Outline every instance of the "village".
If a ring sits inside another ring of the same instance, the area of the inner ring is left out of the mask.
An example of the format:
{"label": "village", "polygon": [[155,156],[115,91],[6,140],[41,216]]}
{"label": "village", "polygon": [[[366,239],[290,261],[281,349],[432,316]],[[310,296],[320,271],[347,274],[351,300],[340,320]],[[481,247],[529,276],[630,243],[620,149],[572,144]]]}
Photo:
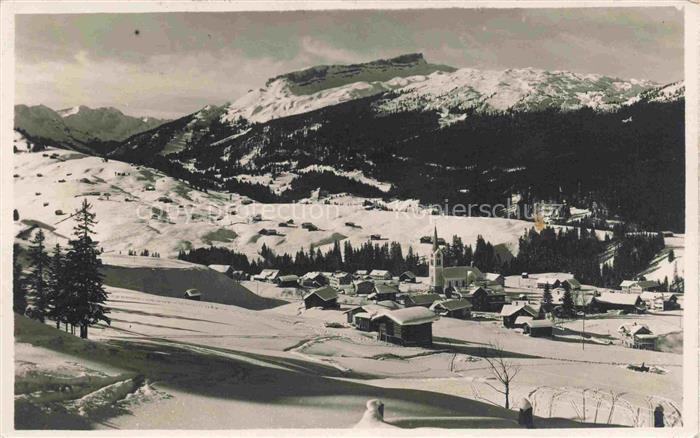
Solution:
{"label": "village", "polygon": [[[297,292],[293,295],[302,300],[305,309],[320,309],[342,312],[347,324],[357,330],[376,333],[376,339],[404,346],[430,346],[432,342],[432,323],[441,317],[465,320],[497,320],[504,328],[533,337],[554,338],[564,325],[578,319],[583,320],[608,315],[636,315],[661,312],[678,312],[681,308],[682,294],[661,291],[659,282],[646,280],[623,280],[618,290],[582,285],[571,273],[526,273],[510,276],[484,272],[473,266],[444,266],[440,242],[444,243],[435,230],[429,264],[429,278],[419,278],[412,272],[393,273],[386,270],[370,269],[351,272],[309,272],[301,276],[285,274],[276,269],[264,269],[258,274],[250,276],[230,265],[208,265],[214,270],[240,282],[252,290],[260,289],[259,283]],[[603,343],[624,345],[631,348],[655,350],[659,348],[659,336],[645,323],[632,322],[619,325],[613,337]],[[183,298],[198,300],[206,299],[206,291],[187,289]],[[604,342],[583,331],[579,334],[582,342]]]}

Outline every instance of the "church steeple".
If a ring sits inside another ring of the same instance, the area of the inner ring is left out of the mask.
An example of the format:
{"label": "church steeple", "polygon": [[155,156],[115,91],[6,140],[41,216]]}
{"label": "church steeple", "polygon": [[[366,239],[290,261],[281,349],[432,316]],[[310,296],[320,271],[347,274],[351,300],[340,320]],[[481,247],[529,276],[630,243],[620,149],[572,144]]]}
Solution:
{"label": "church steeple", "polygon": [[438,238],[436,226],[434,228],[434,232],[433,241],[432,239],[433,246],[432,248],[433,252],[437,251],[439,247],[438,242]]}

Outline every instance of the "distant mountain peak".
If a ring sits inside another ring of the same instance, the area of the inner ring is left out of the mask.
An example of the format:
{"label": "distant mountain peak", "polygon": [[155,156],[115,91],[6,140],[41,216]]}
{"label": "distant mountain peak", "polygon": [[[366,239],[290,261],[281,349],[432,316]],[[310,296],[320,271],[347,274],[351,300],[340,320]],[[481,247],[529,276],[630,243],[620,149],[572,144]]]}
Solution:
{"label": "distant mountain peak", "polygon": [[405,77],[419,75],[427,75],[436,71],[451,72],[457,70],[453,67],[428,63],[422,53],[409,53],[386,59],[381,59],[363,63],[344,65],[320,65],[280,75],[270,79],[265,86],[269,86],[276,81],[284,80],[292,92],[297,95],[307,95],[323,90],[357,82],[366,82],[385,81],[398,77]]}

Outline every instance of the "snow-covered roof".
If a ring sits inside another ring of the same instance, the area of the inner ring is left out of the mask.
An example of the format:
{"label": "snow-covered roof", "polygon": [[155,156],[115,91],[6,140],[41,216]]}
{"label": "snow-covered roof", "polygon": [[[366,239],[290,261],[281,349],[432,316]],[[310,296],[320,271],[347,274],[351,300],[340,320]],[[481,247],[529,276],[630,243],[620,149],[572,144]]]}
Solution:
{"label": "snow-covered roof", "polygon": [[532,319],[534,320],[527,321],[523,323],[531,328],[542,328],[553,327],[553,325],[552,321],[546,319],[536,320]]}
{"label": "snow-covered roof", "polygon": [[333,299],[337,299],[338,296],[336,290],[329,286],[323,286],[323,287],[315,289],[306,294],[303,298],[305,300],[312,295],[316,295],[324,301],[328,301]]}
{"label": "snow-covered roof", "polygon": [[428,304],[432,303],[441,298],[439,294],[417,294],[413,295],[409,295],[406,297],[406,301],[409,301],[417,305]]}
{"label": "snow-covered roof", "polygon": [[450,300],[435,301],[430,307],[431,310],[435,310],[437,308],[442,308],[448,311],[453,311],[467,308],[471,310],[472,306],[471,302],[465,299],[448,299]]}
{"label": "snow-covered roof", "polygon": [[388,309],[396,309],[400,308],[399,304],[394,301],[390,300],[383,300],[376,302],[376,305],[384,307]]}
{"label": "snow-covered roof", "polygon": [[406,271],[401,274],[401,277],[416,278],[416,276],[413,272],[409,271]]}
{"label": "snow-covered roof", "polygon": [[298,281],[298,278],[300,278],[296,275],[284,275],[277,278],[282,282],[293,282]]}
{"label": "snow-covered roof", "polygon": [[514,304],[510,303],[512,304],[507,304],[502,307],[500,314],[502,316],[510,316],[516,313],[521,310],[525,310],[528,313],[534,317],[538,315],[538,311],[529,305],[523,304]]}
{"label": "snow-covered roof", "polygon": [[485,279],[491,281],[495,281],[502,277],[502,275],[497,273],[485,273],[483,274]]}
{"label": "snow-covered roof", "polygon": [[213,265],[208,265],[209,268],[221,273],[226,273],[231,269],[231,265],[211,264]]}
{"label": "snow-covered roof", "polygon": [[387,270],[380,270],[374,269],[376,270],[373,270],[368,274],[372,277],[384,277],[391,276],[390,272]]}
{"label": "snow-covered roof", "polygon": [[636,284],[636,281],[632,280],[623,280],[619,285],[621,288],[630,287],[635,284]]}
{"label": "snow-covered roof", "polygon": [[201,293],[196,289],[192,288],[186,290],[185,294],[190,297],[201,296]]}
{"label": "snow-covered roof", "polygon": [[399,289],[393,286],[385,284],[375,284],[374,287],[375,292],[381,294],[394,294],[399,293]]}
{"label": "snow-covered roof", "polygon": [[622,293],[603,293],[599,296],[595,297],[596,301],[613,304],[624,305],[628,305],[632,306],[636,305],[641,295],[636,294]]}
{"label": "snow-covered roof", "polygon": [[652,334],[652,332],[647,325],[643,324],[631,323],[626,323],[628,324],[623,324],[618,328],[618,332],[632,336],[639,335],[648,335]]}
{"label": "snow-covered roof", "polygon": [[387,317],[396,323],[403,326],[410,325],[418,325],[427,323],[431,323],[439,319],[432,311],[424,307],[417,306],[390,311],[376,315],[372,319]]}

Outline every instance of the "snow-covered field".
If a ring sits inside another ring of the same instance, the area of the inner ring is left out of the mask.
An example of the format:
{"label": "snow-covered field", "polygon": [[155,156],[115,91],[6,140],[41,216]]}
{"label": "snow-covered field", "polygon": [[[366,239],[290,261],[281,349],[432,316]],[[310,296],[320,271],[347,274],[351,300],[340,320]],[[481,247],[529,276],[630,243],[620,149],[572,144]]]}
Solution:
{"label": "snow-covered field", "polygon": [[[58,331],[54,327],[16,317],[16,399],[21,412],[32,412],[37,423],[47,427],[176,429],[352,427],[362,418],[366,401],[377,398],[385,402],[385,419],[389,423],[447,427],[465,427],[497,421],[515,426],[516,411],[502,409],[503,397],[488,386],[494,383],[483,358],[485,342],[497,341],[521,370],[512,387],[512,401],[527,395],[534,405],[537,427],[619,424],[641,426],[650,424],[650,408],[663,404],[669,424],[679,424],[682,355],[640,351],[614,346],[587,344],[583,352],[578,342],[532,338],[504,329],[496,321],[464,321],[442,318],[434,324],[434,348],[403,348],[375,340],[373,333],[364,333],[344,326],[342,311],[307,309],[298,301],[273,309],[255,311],[228,305],[172,298],[109,287],[112,325],[92,328],[89,342]],[[640,373],[626,369],[625,365],[642,363],[664,369],[664,374]],[[69,390],[56,382],[71,382]],[[341,328],[326,327],[332,321]]]}
{"label": "snow-covered field", "polygon": [[[371,234],[380,234],[385,241],[401,242],[405,252],[410,245],[420,255],[427,256],[431,245],[418,242],[421,236],[432,235],[433,227],[437,226],[439,235],[449,241],[453,235],[459,235],[466,244],[474,244],[479,234],[495,245],[503,244],[513,252],[517,251],[517,240],[532,224],[524,221],[490,218],[435,216],[408,208],[410,202],[397,202],[390,204],[400,211],[365,210],[357,200],[347,205],[319,203],[275,204],[243,203],[243,198],[235,194],[209,192],[205,193],[192,189],[186,184],[154,170],[111,160],[107,164],[98,158],[58,149],[40,153],[14,153],[14,190],[20,218],[15,224],[15,235],[35,225],[47,230],[49,245],[57,241],[64,243],[73,226],[69,216],[86,197],[94,207],[98,222],[96,229],[100,243],[107,254],[126,254],[129,250],[159,252],[162,257],[174,257],[180,249],[213,245],[232,248],[254,258],[264,243],[278,253],[294,253],[301,248],[331,246],[335,240],[348,239],[355,246],[368,240]],[[257,233],[262,228],[276,228],[280,236],[262,236]],[[298,226],[304,222],[313,222],[320,230],[310,232]],[[283,228],[277,224],[293,218],[296,226]],[[251,220],[257,213],[263,218],[259,223]],[[346,227],[345,222],[353,222],[360,227]]]}

